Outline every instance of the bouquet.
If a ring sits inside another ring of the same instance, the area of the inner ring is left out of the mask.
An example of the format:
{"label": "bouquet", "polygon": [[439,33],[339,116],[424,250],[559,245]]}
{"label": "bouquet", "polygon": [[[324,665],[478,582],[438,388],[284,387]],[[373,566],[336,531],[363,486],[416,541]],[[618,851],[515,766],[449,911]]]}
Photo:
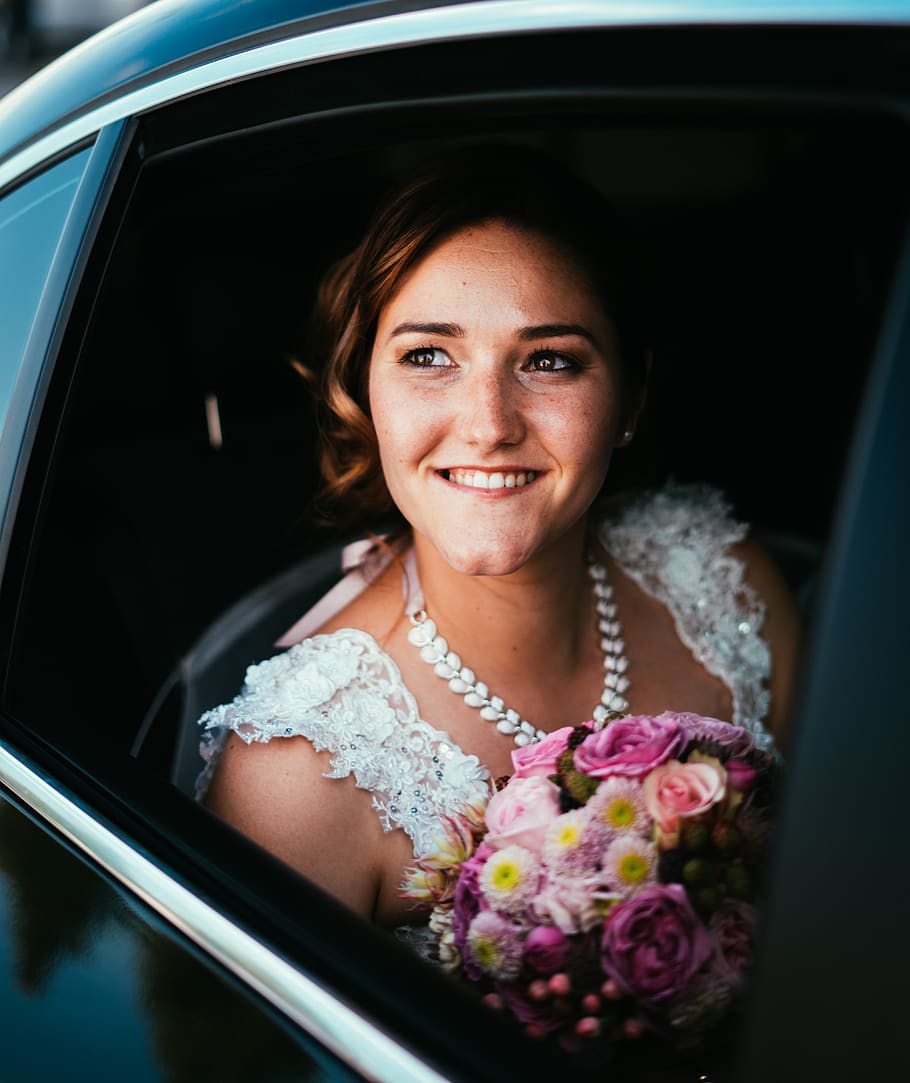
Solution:
{"label": "bouquet", "polygon": [[438,849],[409,870],[404,895],[434,905],[429,924],[438,935],[441,964],[480,985],[489,1004],[512,1013],[532,1036],[551,1036],[570,1051],[598,1038],[613,1043],[652,1032],[689,1045],[727,1014],[741,993],[749,970],[756,917],[754,905],[765,855],[777,766],[772,754],[758,750],[746,729],[694,714],[668,713],[612,719],[600,730],[594,722],[555,731],[541,742],[513,751],[514,773],[481,809],[449,823]]}

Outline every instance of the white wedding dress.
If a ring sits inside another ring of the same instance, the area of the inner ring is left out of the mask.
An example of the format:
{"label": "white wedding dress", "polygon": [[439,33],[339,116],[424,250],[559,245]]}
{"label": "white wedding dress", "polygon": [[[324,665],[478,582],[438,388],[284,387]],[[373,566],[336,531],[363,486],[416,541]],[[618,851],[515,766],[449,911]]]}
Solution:
{"label": "white wedding dress", "polygon": [[[353,775],[357,786],[369,791],[384,830],[403,829],[411,839],[416,858],[430,852],[441,820],[489,793],[489,773],[476,756],[465,754],[446,734],[421,717],[395,663],[366,632],[346,629],[308,637],[272,658],[248,668],[242,692],[231,702],[204,713],[201,752],[206,765],[197,783],[197,798],[203,799],[226,736],[233,730],[247,743],[301,735],[332,755],[331,778]],[[598,535],[605,548],[640,586],[670,609],[680,639],[707,670],[723,680],[732,692],[733,721],[750,729],[759,747],[772,748],[772,740],[762,724],[769,707],[770,652],[761,634],[765,606],[744,580],[744,566],[729,550],[747,533],[744,525],[734,522],[720,493],[707,487],[670,485],[619,504],[599,524]],[[318,623],[327,618],[323,607]]]}

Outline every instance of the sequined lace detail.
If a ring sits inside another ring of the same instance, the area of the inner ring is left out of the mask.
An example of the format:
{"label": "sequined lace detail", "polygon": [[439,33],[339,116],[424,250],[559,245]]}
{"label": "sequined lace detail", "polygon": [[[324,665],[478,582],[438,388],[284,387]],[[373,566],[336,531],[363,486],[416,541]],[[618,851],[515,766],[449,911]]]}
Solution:
{"label": "sequined lace detail", "polygon": [[224,739],[231,730],[247,742],[266,742],[276,737],[304,736],[318,749],[332,752],[332,769],[325,777],[340,778],[353,774],[357,787],[368,790],[385,831],[402,827],[410,837],[417,857],[430,851],[440,820],[489,795],[489,775],[476,756],[465,754],[447,735],[420,719],[415,700],[405,686],[395,663],[366,632],[345,628],[329,635],[317,635],[270,659],[248,668],[243,691],[230,703],[205,713],[199,721],[205,728],[200,752],[208,765],[197,787],[197,796],[203,796]]}
{"label": "sequined lace detail", "polygon": [[761,748],[772,749],[774,743],[762,724],[771,705],[767,684],[771,668],[770,650],[760,633],[765,617],[765,606],[744,578],[744,563],[730,553],[730,548],[745,537],[748,528],[731,517],[729,508],[719,491],[704,486],[671,484],[626,502],[600,525],[599,536],[605,547],[640,587],[668,607],[682,642],[708,671],[722,679],[733,695],[733,722],[750,730]]}

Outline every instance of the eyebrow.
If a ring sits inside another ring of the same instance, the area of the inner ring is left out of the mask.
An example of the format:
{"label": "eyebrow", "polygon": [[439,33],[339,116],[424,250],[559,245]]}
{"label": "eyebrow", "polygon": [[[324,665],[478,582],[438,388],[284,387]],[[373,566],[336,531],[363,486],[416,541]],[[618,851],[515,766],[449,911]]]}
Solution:
{"label": "eyebrow", "polygon": [[[583,325],[554,323],[524,327],[517,334],[522,341],[532,341],[540,338],[574,336],[579,336],[589,341],[594,346],[598,345],[593,335]],[[426,322],[405,322],[396,326],[389,335],[390,339],[406,333],[421,333],[456,338],[465,338],[465,331],[462,326],[454,323]]]}
{"label": "eyebrow", "polygon": [[406,322],[396,326],[389,335],[390,339],[402,334],[411,333],[418,333],[457,338],[465,337],[465,331],[462,326],[454,323],[424,322]]}
{"label": "eyebrow", "polygon": [[522,328],[519,333],[519,337],[524,341],[541,338],[575,336],[583,337],[597,348],[598,343],[592,334],[583,325],[573,324],[545,324]]}

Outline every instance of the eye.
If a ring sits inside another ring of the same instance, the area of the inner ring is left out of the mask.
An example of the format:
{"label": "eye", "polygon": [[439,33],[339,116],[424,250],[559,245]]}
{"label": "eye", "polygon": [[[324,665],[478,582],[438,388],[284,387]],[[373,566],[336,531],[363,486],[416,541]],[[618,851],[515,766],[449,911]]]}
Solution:
{"label": "eye", "polygon": [[578,363],[569,355],[553,350],[539,350],[531,354],[525,368],[537,372],[552,372],[572,370],[578,368]]}
{"label": "eye", "polygon": [[407,351],[401,358],[401,363],[407,365],[420,368],[427,368],[448,367],[453,363],[444,351],[435,347],[418,347]]}

